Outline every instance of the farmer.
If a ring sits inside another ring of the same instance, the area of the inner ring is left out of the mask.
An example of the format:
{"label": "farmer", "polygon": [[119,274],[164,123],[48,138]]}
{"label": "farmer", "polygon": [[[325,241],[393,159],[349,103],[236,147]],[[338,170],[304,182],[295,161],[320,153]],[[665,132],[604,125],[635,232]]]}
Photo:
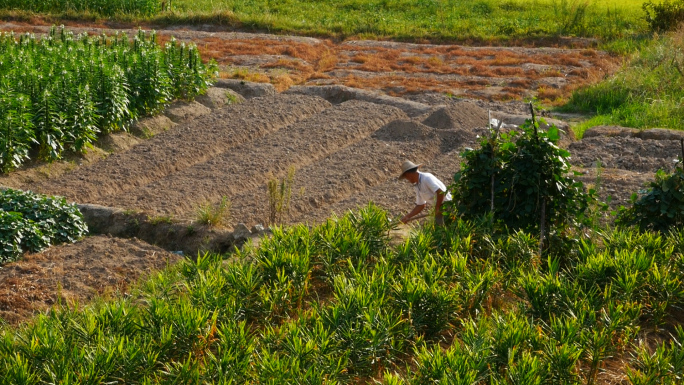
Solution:
{"label": "farmer", "polygon": [[435,224],[439,226],[444,224],[442,209],[442,203],[452,199],[444,184],[432,174],[418,171],[421,164],[415,164],[408,160],[403,162],[401,169],[402,172],[398,179],[404,179],[413,184],[416,192],[416,204],[412,211],[407,214],[400,219],[401,223],[406,223],[413,219],[424,209],[428,201],[435,197]]}

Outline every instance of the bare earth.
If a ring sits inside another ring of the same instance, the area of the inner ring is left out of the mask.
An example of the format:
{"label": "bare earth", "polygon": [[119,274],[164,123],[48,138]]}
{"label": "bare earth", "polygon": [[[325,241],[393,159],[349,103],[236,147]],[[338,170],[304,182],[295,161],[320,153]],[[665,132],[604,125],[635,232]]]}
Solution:
{"label": "bare earth", "polygon": [[129,285],[136,282],[139,278],[153,271],[162,269],[170,264],[176,264],[182,257],[135,239],[122,239],[100,236],[93,236],[75,244],[52,247],[40,253],[26,255],[19,261],[5,265],[0,270],[0,319],[11,324],[16,324],[31,317],[37,312],[45,311],[57,303],[72,306],[77,303],[83,305],[95,297],[112,294],[126,295]]}

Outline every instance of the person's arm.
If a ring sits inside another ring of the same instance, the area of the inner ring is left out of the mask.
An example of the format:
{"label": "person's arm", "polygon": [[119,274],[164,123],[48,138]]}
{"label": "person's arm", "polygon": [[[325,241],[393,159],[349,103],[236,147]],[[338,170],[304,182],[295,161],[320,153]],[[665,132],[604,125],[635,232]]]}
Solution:
{"label": "person's arm", "polygon": [[411,212],[410,212],[400,219],[401,222],[405,224],[406,223],[411,220],[411,218],[415,216],[421,212],[425,207],[426,205],[424,204],[422,205],[416,205]]}

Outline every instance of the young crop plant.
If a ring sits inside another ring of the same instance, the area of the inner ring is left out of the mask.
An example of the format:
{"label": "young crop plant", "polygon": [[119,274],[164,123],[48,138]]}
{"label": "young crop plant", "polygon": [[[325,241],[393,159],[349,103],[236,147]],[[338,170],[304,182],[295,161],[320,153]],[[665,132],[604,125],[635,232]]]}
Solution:
{"label": "young crop plant", "polygon": [[94,36],[76,35],[62,27],[52,29],[50,33],[39,38],[31,34],[0,33],[0,154],[0,168],[4,173],[15,169],[28,159],[32,149],[38,149],[40,158],[49,161],[60,159],[65,151],[85,152],[100,134],[126,129],[132,121],[141,117],[158,113],[176,98],[191,99],[206,91],[214,72],[214,64],[204,65],[195,46],[177,43],[173,40],[160,47],[156,40],[156,34],[139,31],[131,40],[124,34]]}
{"label": "young crop plant", "polygon": [[287,175],[279,180],[276,178],[271,178],[268,182],[267,186],[268,190],[269,214],[268,223],[273,225],[282,224],[289,214],[290,206],[290,202],[292,194],[292,188],[294,183],[295,169],[293,166],[288,169]]}
{"label": "young crop plant", "polygon": [[17,259],[25,251],[38,252],[52,244],[71,243],[75,242],[87,234],[87,227],[83,220],[83,216],[74,204],[68,204],[64,198],[47,196],[16,190],[8,189],[0,193],[0,242],[0,264]]}

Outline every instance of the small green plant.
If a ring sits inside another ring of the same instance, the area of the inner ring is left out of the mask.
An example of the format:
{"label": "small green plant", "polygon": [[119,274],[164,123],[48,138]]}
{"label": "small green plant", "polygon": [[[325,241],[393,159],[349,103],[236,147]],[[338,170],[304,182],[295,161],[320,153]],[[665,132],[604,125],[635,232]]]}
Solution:
{"label": "small green plant", "polygon": [[154,216],[152,217],[148,216],[148,222],[153,225],[164,224],[169,224],[173,223],[173,216],[171,215],[161,215],[159,216]]}
{"label": "small green plant", "polygon": [[239,99],[234,92],[230,91],[226,91],[225,94],[227,100],[226,104],[234,104],[238,103]]}
{"label": "small green plant", "polygon": [[268,191],[269,214],[268,223],[273,225],[278,224],[282,224],[289,214],[290,206],[290,202],[292,194],[292,188],[294,183],[295,169],[292,165],[288,170],[287,175],[281,179],[273,178],[269,180],[267,185]]}
{"label": "small green plant", "polygon": [[198,206],[196,216],[196,220],[198,223],[208,225],[214,227],[219,227],[226,224],[230,216],[230,209],[231,205],[227,197],[223,196],[220,202],[216,203],[206,202]]}
{"label": "small green plant", "polygon": [[25,251],[37,252],[53,244],[68,243],[75,242],[87,234],[87,228],[82,215],[75,204],[69,204],[63,197],[52,197],[16,190],[8,189],[0,192],[0,259],[0,263],[2,263],[16,259]]}

